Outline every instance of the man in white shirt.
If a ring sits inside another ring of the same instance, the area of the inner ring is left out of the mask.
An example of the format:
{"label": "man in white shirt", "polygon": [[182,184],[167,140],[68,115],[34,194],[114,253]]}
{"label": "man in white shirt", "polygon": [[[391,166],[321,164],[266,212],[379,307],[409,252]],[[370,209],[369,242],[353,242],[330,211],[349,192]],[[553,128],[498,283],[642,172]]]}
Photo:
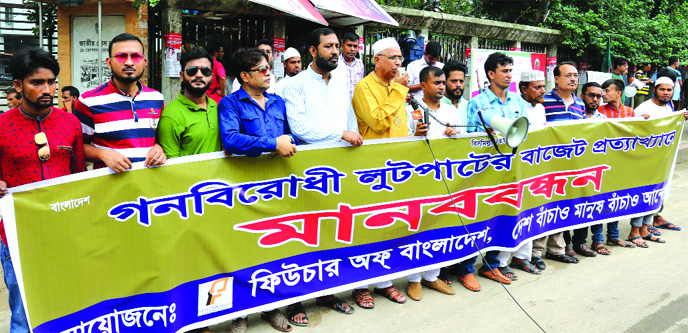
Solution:
{"label": "man in white shirt", "polygon": [[301,72],[301,56],[299,52],[294,48],[290,47],[285,51],[283,64],[285,69],[285,77],[279,80],[275,85],[275,93],[280,96],[282,96],[285,87],[290,78],[296,75]]}
{"label": "man in white shirt", "polygon": [[421,100],[423,98],[424,94],[421,87],[420,80],[420,72],[424,67],[433,66],[443,69],[444,64],[438,61],[441,53],[441,45],[435,41],[431,41],[426,45],[423,58],[411,62],[407,67],[407,71],[409,74],[409,93],[413,95],[417,100]]}
{"label": "man in white shirt", "polygon": [[655,83],[654,90],[654,94],[653,98],[640,104],[635,110],[635,116],[649,115],[652,120],[673,113],[673,109],[670,105],[674,89],[674,83],[669,77],[659,77]]}
{"label": "man in white shirt", "polygon": [[545,109],[541,103],[543,102],[546,92],[545,87],[544,72],[533,70],[529,71],[525,71],[521,73],[521,79],[519,86],[522,98],[528,103],[525,103],[527,112],[526,113],[532,129],[542,128],[546,122]]}
{"label": "man in white shirt", "polygon": [[[265,54],[268,58],[268,64],[272,67],[273,57],[273,49],[271,43],[267,39],[263,39],[258,42],[256,48]],[[266,92],[270,94],[275,94],[275,86],[277,81],[271,69],[270,74],[270,86]],[[235,78],[232,85],[232,93],[236,92],[242,86],[236,78]]]}
{"label": "man in white shirt", "polygon": [[[458,110],[450,104],[441,103],[441,99],[445,96],[446,82],[444,72],[439,67],[430,66],[421,70],[420,74],[422,90],[424,93],[423,99],[417,100],[421,106],[420,112],[415,111],[411,104],[406,106],[407,118],[407,122],[409,129],[409,135],[427,136],[429,138],[436,138],[449,137],[458,133],[457,129],[445,126],[448,124],[455,125],[459,123]],[[417,131],[417,122],[423,122],[424,112],[423,108],[427,108],[430,114],[441,121],[439,122],[429,115],[427,127],[427,132],[423,131]]]}
{"label": "man in white shirt", "polygon": [[[468,125],[467,110],[468,101],[463,96],[465,84],[465,79],[468,69],[466,65],[458,61],[450,61],[444,65],[443,69],[446,79],[446,84],[445,95],[442,99],[441,102],[449,104],[453,106],[457,109],[460,121],[457,125]],[[461,132],[466,132],[465,127]]]}

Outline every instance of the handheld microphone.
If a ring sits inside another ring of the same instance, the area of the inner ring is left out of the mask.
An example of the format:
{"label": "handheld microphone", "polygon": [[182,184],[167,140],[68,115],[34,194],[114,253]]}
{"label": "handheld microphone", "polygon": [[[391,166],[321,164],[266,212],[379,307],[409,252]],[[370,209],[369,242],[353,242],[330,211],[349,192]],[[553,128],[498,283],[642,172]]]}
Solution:
{"label": "handheld microphone", "polygon": [[418,122],[427,124],[427,112],[423,115],[423,109],[416,99],[412,96],[410,100],[410,104],[414,110],[412,113],[414,121],[415,120]]}

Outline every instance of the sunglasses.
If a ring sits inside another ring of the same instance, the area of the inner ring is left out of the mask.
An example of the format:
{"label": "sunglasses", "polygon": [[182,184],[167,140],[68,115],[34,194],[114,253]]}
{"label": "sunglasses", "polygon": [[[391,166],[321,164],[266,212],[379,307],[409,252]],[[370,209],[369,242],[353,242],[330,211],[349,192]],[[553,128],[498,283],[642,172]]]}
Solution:
{"label": "sunglasses", "polygon": [[115,60],[119,63],[121,64],[125,63],[130,57],[133,63],[136,64],[140,63],[143,59],[143,55],[141,53],[137,52],[128,53],[124,52],[119,52],[114,55]]}
{"label": "sunglasses", "polygon": [[198,72],[200,70],[202,74],[206,77],[210,77],[212,74],[212,69],[206,66],[202,67],[192,66],[188,66],[185,71],[187,76],[195,76]]}
{"label": "sunglasses", "polygon": [[44,132],[40,132],[35,135],[34,140],[36,144],[40,146],[39,150],[38,151],[38,156],[41,162],[46,162],[49,160],[50,156],[50,150],[46,134]]}
{"label": "sunglasses", "polygon": [[593,99],[601,99],[602,97],[602,95],[598,94],[590,93],[585,94],[590,98]]}
{"label": "sunglasses", "polygon": [[269,65],[262,65],[255,69],[248,70],[248,72],[257,72],[255,71],[262,73],[263,75],[267,75],[267,72],[271,69]]}

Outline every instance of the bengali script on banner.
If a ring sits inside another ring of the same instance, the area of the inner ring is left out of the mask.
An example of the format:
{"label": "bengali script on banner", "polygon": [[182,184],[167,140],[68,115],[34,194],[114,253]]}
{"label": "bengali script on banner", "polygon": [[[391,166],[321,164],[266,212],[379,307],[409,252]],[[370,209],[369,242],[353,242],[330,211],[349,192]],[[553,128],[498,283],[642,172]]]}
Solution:
{"label": "bengali script on banner", "polygon": [[30,322],[35,332],[122,332],[185,331],[303,300],[459,262],[477,254],[477,249],[513,249],[530,240],[559,231],[656,212],[667,193],[684,121],[680,115],[653,120],[595,121],[553,126],[531,132],[515,154],[498,155],[489,139],[479,135],[434,140],[410,139],[393,142],[368,142],[360,147],[304,147],[290,160],[271,153],[255,158],[209,154],[171,160],[167,165],[150,169],[140,168],[118,175],[99,170],[16,188],[1,203],[14,265],[19,277]]}

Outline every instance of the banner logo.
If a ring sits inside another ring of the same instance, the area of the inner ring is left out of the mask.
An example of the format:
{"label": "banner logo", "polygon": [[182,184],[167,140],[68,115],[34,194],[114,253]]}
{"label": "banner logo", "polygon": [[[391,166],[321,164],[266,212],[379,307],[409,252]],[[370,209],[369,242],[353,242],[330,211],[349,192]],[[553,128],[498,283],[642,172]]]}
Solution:
{"label": "banner logo", "polygon": [[198,296],[198,316],[206,315],[209,314],[232,308],[233,292],[233,277],[226,277],[205,283],[199,285]]}

